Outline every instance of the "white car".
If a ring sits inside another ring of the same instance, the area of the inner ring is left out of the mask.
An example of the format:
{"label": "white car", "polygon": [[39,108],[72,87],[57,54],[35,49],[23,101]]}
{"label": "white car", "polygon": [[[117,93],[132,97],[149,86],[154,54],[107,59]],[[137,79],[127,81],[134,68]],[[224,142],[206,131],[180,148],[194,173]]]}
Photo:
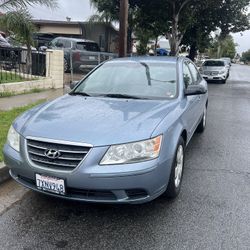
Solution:
{"label": "white car", "polygon": [[210,81],[219,81],[225,84],[229,75],[229,67],[224,60],[213,59],[209,59],[204,62],[200,69],[200,72],[205,80]]}

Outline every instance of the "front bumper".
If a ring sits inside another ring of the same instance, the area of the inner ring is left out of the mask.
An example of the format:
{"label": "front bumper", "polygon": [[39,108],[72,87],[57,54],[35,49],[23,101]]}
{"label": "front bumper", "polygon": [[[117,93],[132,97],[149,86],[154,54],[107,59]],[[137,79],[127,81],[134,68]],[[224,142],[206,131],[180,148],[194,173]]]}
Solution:
{"label": "front bumper", "polygon": [[[77,168],[72,171],[58,171],[51,169],[39,168],[28,161],[25,151],[22,146],[20,154],[7,145],[5,145],[4,150],[5,163],[10,169],[10,174],[14,180],[28,188],[51,196],[72,200],[102,203],[135,204],[148,202],[158,197],[166,190],[170,174],[172,163],[172,159],[161,161],[161,158],[151,161],[133,164],[106,166],[101,166],[97,164],[107,149],[107,147],[93,148],[86,158]],[[66,195],[62,196],[37,189],[35,177],[38,174],[60,178],[65,180],[66,186]]]}
{"label": "front bumper", "polygon": [[227,79],[228,75],[228,73],[226,73],[224,74],[212,75],[208,75],[202,74],[202,76],[205,80],[210,81],[223,81]]}

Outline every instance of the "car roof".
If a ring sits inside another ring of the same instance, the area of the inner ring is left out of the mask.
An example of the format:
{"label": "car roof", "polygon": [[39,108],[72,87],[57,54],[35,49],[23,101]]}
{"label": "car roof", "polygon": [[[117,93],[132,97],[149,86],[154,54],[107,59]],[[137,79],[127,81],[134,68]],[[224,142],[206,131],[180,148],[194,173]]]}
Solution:
{"label": "car roof", "polygon": [[163,56],[162,56],[140,56],[136,57],[131,57],[119,58],[108,61],[109,62],[150,62],[155,63],[159,62],[166,63],[177,63],[179,59],[180,60],[184,60],[184,58],[182,57]]}
{"label": "car roof", "polygon": [[63,37],[57,37],[54,39],[68,40],[76,42],[83,42],[96,43],[95,41],[84,39],[77,38]]}

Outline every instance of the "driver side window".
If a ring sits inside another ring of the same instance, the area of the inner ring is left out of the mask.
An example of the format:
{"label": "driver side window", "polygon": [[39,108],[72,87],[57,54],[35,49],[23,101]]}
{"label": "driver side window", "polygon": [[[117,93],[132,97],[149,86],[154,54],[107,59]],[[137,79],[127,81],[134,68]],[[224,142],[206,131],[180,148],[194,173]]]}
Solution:
{"label": "driver side window", "polygon": [[193,77],[194,84],[199,84],[201,80],[201,77],[198,71],[194,65],[193,63],[189,62],[188,61],[188,65],[190,70]]}

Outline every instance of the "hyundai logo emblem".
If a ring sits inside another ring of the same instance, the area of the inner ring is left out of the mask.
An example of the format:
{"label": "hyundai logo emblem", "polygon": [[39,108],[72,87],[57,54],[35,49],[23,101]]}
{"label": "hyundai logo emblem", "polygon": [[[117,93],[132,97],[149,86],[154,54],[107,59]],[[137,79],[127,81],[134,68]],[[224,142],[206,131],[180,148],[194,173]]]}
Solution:
{"label": "hyundai logo emblem", "polygon": [[61,154],[58,150],[50,149],[46,149],[44,153],[45,156],[50,159],[55,159],[59,158]]}

